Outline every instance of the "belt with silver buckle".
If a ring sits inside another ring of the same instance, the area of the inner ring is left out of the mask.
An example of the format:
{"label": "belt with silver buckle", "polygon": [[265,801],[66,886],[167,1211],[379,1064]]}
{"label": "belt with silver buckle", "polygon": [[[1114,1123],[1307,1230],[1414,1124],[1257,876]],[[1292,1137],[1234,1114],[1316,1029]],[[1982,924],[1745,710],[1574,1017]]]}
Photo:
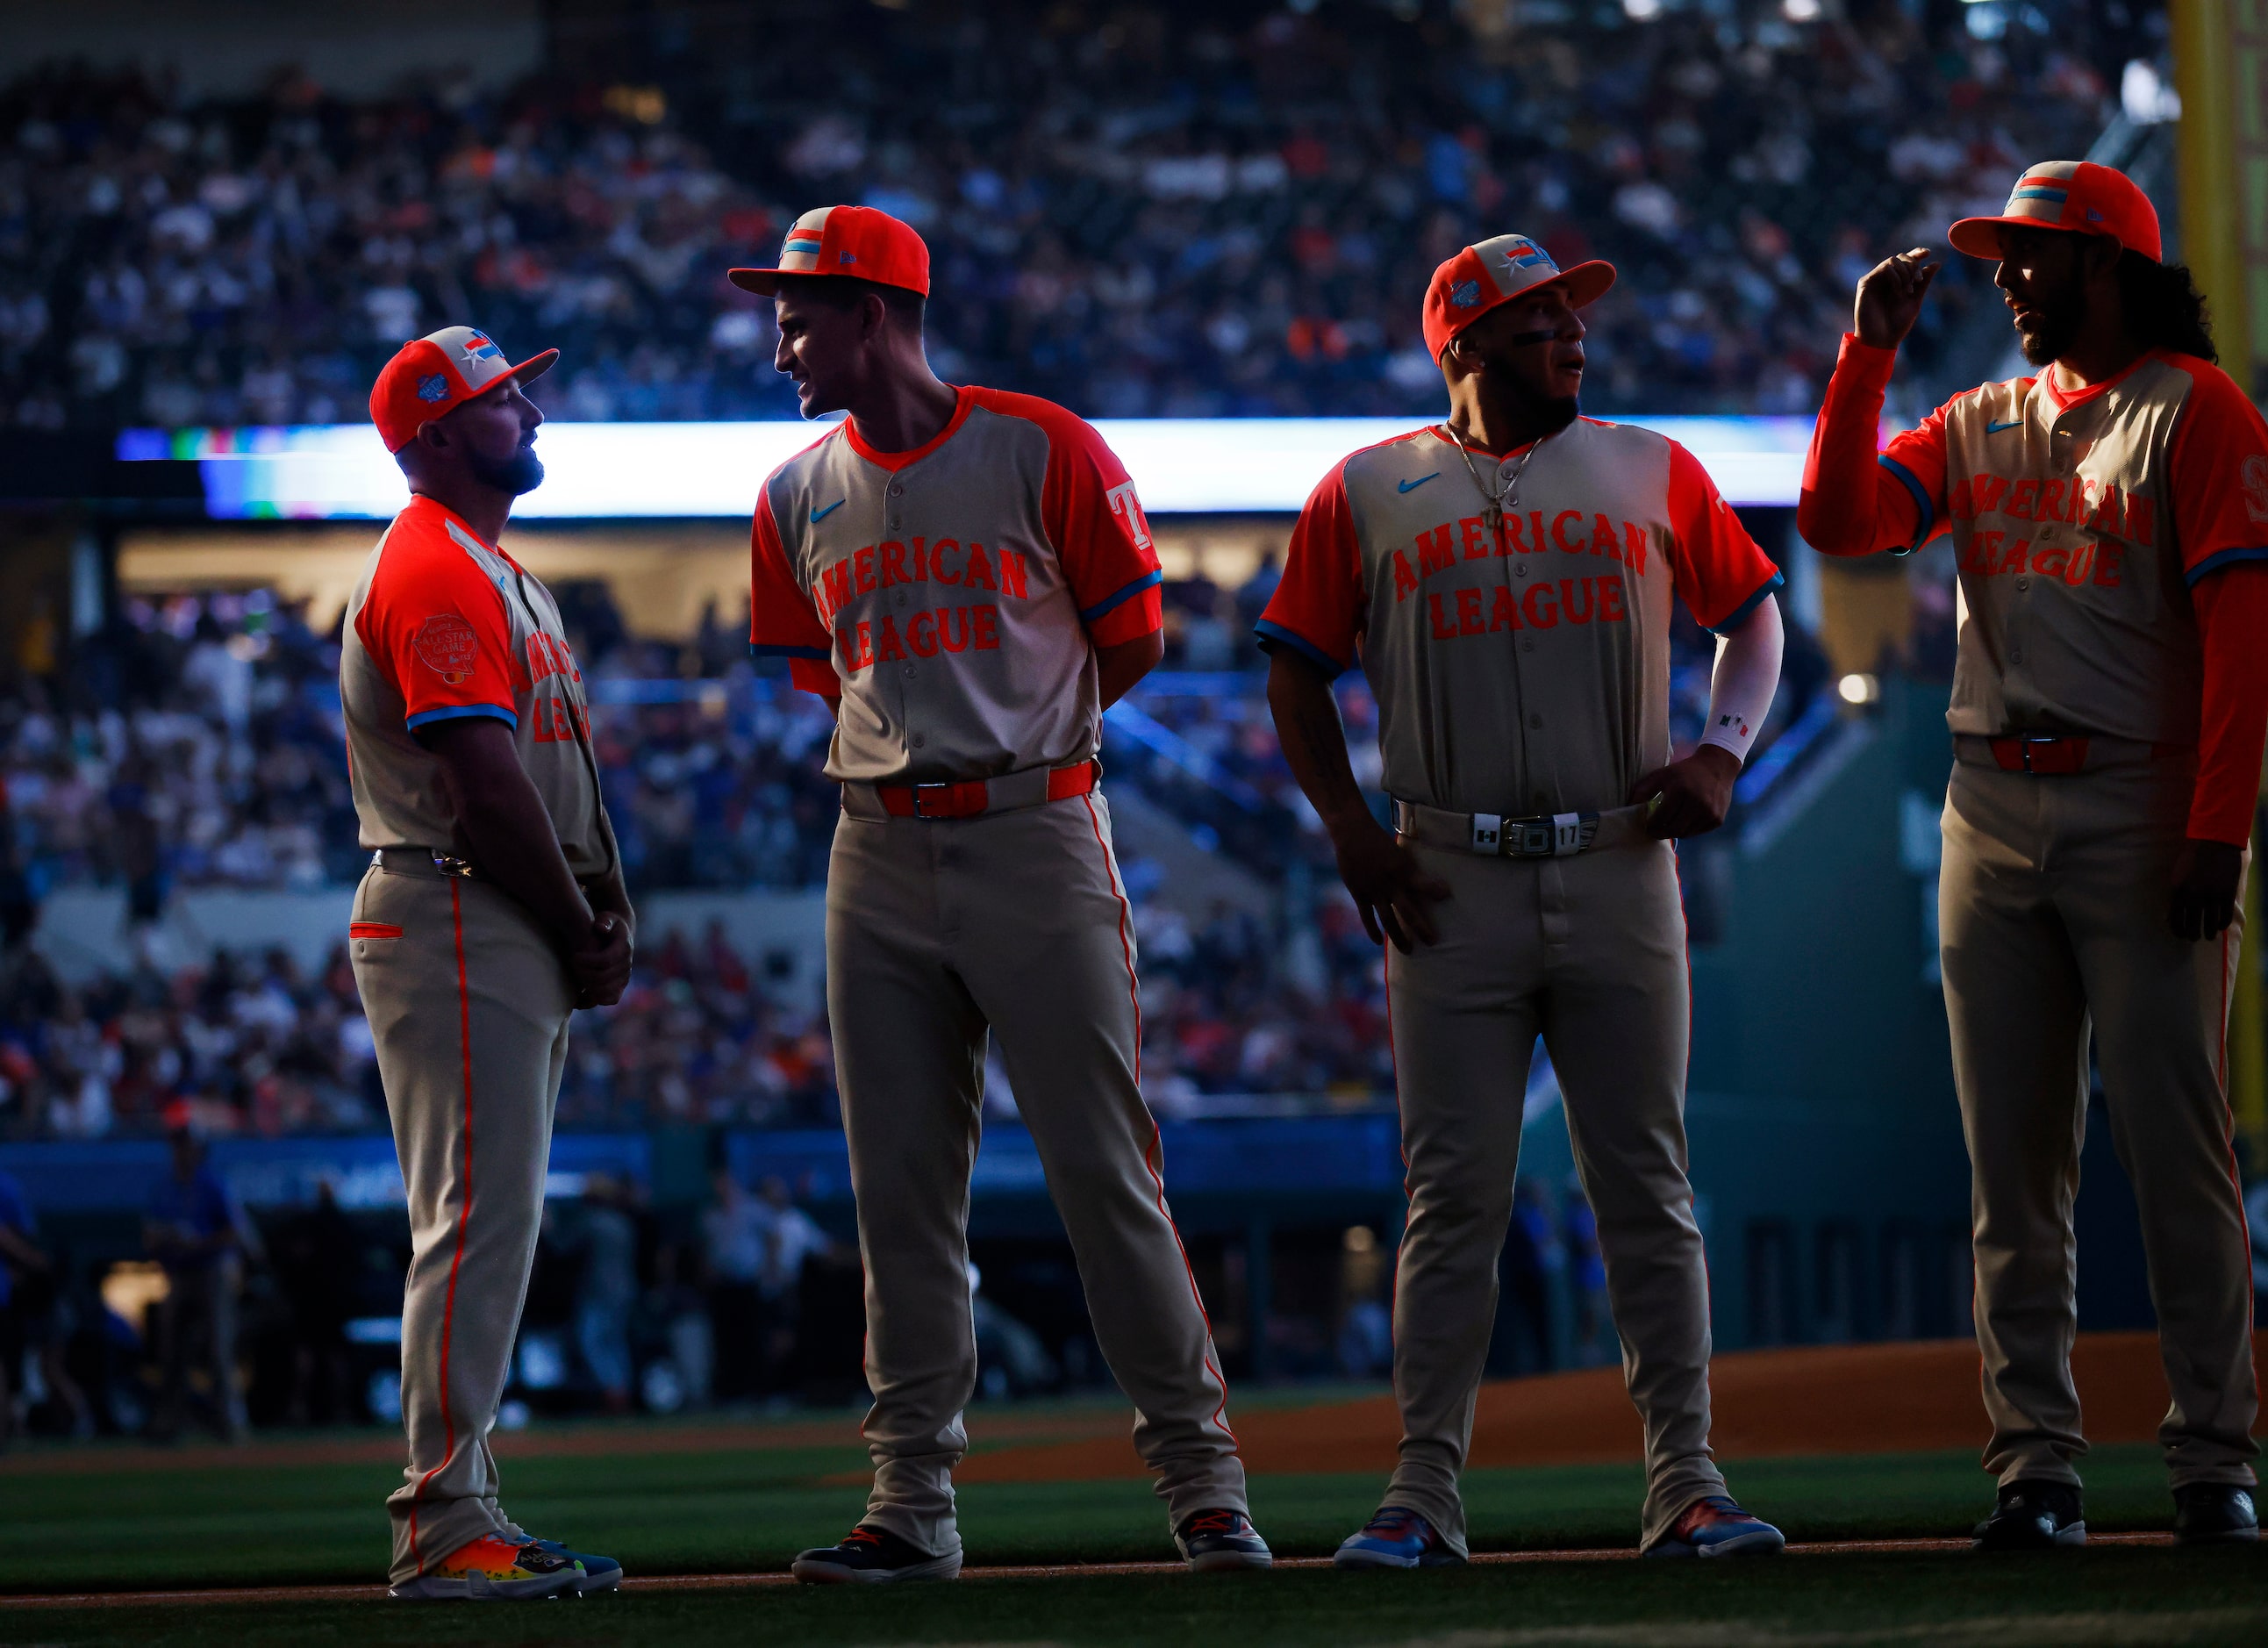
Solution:
{"label": "belt with silver buckle", "polygon": [[1517,858],[1566,857],[1634,839],[1642,833],[1643,808],[1629,807],[1602,813],[1594,811],[1521,817],[1454,812],[1396,799],[1393,802],[1395,832],[1404,839],[1483,855]]}

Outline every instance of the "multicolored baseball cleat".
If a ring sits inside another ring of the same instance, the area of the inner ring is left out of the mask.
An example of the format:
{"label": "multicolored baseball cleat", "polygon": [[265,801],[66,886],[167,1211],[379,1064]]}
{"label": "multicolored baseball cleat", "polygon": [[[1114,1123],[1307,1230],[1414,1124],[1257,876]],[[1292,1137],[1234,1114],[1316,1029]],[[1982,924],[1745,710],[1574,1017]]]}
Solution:
{"label": "multicolored baseball cleat", "polygon": [[1697,1557],[1713,1558],[1778,1555],[1784,1550],[1786,1541],[1781,1531],[1740,1508],[1731,1497],[1717,1494],[1697,1501],[1681,1514],[1668,1533],[1643,1554],[1650,1557]]}
{"label": "multicolored baseball cleat", "polygon": [[389,1596],[401,1600],[538,1600],[575,1593],[584,1570],[574,1557],[535,1542],[519,1543],[490,1533],[475,1539],[444,1558],[432,1570],[389,1587]]}
{"label": "multicolored baseball cleat", "polygon": [[1246,1514],[1235,1510],[1218,1509],[1195,1511],[1184,1519],[1174,1531],[1174,1543],[1192,1572],[1211,1572],[1263,1569],[1272,1566],[1272,1554]]}
{"label": "multicolored baseball cleat", "polygon": [[944,1556],[932,1556],[893,1532],[861,1523],[834,1547],[809,1548],[799,1554],[791,1567],[795,1579],[808,1584],[884,1583],[900,1581],[948,1580],[957,1578],[963,1563],[959,1548]]}
{"label": "multicolored baseball cleat", "polygon": [[523,1541],[541,1550],[574,1562],[580,1569],[574,1588],[578,1595],[586,1596],[615,1590],[621,1584],[622,1570],[620,1563],[610,1557],[571,1550],[559,1541],[523,1535]]}
{"label": "multicolored baseball cleat", "polygon": [[2216,1483],[2191,1483],[2173,1489],[2176,1505],[2175,1532],[2177,1543],[2186,1545],[2257,1541],[2260,1533],[2254,1491],[2242,1485]]}
{"label": "multicolored baseball cleat", "polygon": [[1972,1549],[1988,1552],[2034,1551],[2084,1546],[2087,1537],[2080,1489],[2075,1485],[2058,1482],[2020,1479],[1999,1487],[1993,1512],[1973,1529]]}
{"label": "multicolored baseball cleat", "polygon": [[1382,1506],[1363,1528],[1343,1541],[1333,1557],[1333,1567],[1343,1570],[1393,1569],[1402,1570],[1462,1565],[1467,1559],[1450,1548],[1425,1518],[1415,1511],[1400,1506]]}

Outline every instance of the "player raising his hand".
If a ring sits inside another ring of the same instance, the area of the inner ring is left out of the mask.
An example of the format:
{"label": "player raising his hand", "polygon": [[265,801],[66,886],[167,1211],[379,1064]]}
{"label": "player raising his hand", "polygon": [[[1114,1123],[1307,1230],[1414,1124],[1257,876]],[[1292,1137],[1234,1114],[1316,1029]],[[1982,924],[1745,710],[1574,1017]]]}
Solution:
{"label": "player raising his hand", "polygon": [[1888,260],[1865,277],[1814,439],[1798,516],[1805,537],[1827,554],[1903,553],[1949,532],[1964,606],[1948,720],[1955,759],[1942,819],[1941,957],[1958,1094],[1972,1166],[1975,1310],[1999,1502],[1977,1534],[1986,1548],[2044,1548],[2084,1542],[2078,1461],[2086,1450],[2068,1356],[2076,1327],[2073,1214],[2088,1097],[2090,1031],[2117,1150],[2136,1189],[2172,1405],[2161,1429],[2184,1541],[2255,1539],[2251,1267],[2229,1144],[2224,1035],[2241,939],[2240,896],[2268,715],[2268,424],[2220,369],[2187,270],[2163,264],[2157,213],[2132,181],[2106,166],[2066,162],[2034,166],[2019,178],[2004,215],[1954,224],[1953,248],[1989,262],[2035,374],[1963,392],[1876,454],[1876,429],[1896,349],[1914,323],[1938,266],[1919,248]]}

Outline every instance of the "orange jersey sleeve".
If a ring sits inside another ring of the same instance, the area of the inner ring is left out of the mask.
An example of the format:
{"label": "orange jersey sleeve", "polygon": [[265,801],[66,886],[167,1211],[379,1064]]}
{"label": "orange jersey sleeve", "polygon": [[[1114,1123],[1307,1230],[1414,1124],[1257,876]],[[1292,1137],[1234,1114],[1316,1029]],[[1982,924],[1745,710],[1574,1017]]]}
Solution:
{"label": "orange jersey sleeve", "polygon": [[1135,487],[1121,462],[1090,425],[1061,409],[1026,397],[1013,404],[1014,414],[1039,421],[1049,438],[1049,454],[1042,497],[1042,523],[1055,548],[1090,642],[1098,648],[1120,645],[1162,628],[1162,570]]}
{"label": "orange jersey sleeve", "polygon": [[1806,542],[1824,554],[1852,556],[1914,550],[1942,526],[1946,452],[1941,407],[1916,431],[1901,433],[1878,457],[1876,435],[1896,351],[1872,347],[1845,334],[1809,447],[1799,499],[1798,527]]}
{"label": "orange jersey sleeve", "polygon": [[2194,387],[2169,447],[2171,505],[2187,580],[2192,585],[2218,570],[2250,562],[2268,561],[2268,421],[2227,373],[2202,360],[2176,355],[2172,360],[2193,374]]}
{"label": "orange jersey sleeve", "polygon": [[416,499],[390,528],[356,624],[358,639],[404,700],[406,726],[412,731],[440,721],[490,716],[517,728],[514,690],[523,673],[512,655],[502,593],[450,535],[451,518],[439,506]]}
{"label": "orange jersey sleeve", "polygon": [[786,657],[793,684],[803,690],[830,698],[840,693],[840,679],[831,660],[831,638],[813,602],[793,576],[777,525],[768,484],[760,496],[752,527],[751,558],[751,653],[759,657]]}
{"label": "orange jersey sleeve", "polygon": [[1697,622],[1710,630],[1724,634],[1741,625],[1762,602],[1786,581],[1776,565],[1755,542],[1729,505],[1725,502],[1703,465],[1688,450],[1673,441],[1668,492],[1668,516],[1675,535],[1672,558],[1674,585]]}
{"label": "orange jersey sleeve", "polygon": [[1283,574],[1255,629],[1263,649],[1287,647],[1334,678],[1354,662],[1366,606],[1360,547],[1346,490],[1344,460],[1314,489],[1290,536]]}

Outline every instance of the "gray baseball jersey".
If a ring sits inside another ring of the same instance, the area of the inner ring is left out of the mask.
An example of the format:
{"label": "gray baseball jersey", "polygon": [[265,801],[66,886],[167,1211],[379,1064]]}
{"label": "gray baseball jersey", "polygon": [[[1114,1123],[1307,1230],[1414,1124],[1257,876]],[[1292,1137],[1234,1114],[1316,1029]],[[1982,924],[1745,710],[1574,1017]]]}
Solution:
{"label": "gray baseball jersey", "polygon": [[1476,453],[1473,462],[1491,487],[1517,474],[1516,492],[1495,527],[1459,447],[1442,431],[1430,427],[1350,455],[1316,487],[1294,531],[1283,578],[1257,628],[1263,646],[1289,647],[1334,676],[1359,657],[1378,701],[1386,788],[1397,798],[1453,810],[1512,815],[1602,810],[1622,805],[1634,780],[1669,759],[1668,637],[1673,591],[1705,626],[1730,631],[1782,581],[1696,460],[1675,442],[1638,428],[1582,418],[1554,437],[1502,461]]}

